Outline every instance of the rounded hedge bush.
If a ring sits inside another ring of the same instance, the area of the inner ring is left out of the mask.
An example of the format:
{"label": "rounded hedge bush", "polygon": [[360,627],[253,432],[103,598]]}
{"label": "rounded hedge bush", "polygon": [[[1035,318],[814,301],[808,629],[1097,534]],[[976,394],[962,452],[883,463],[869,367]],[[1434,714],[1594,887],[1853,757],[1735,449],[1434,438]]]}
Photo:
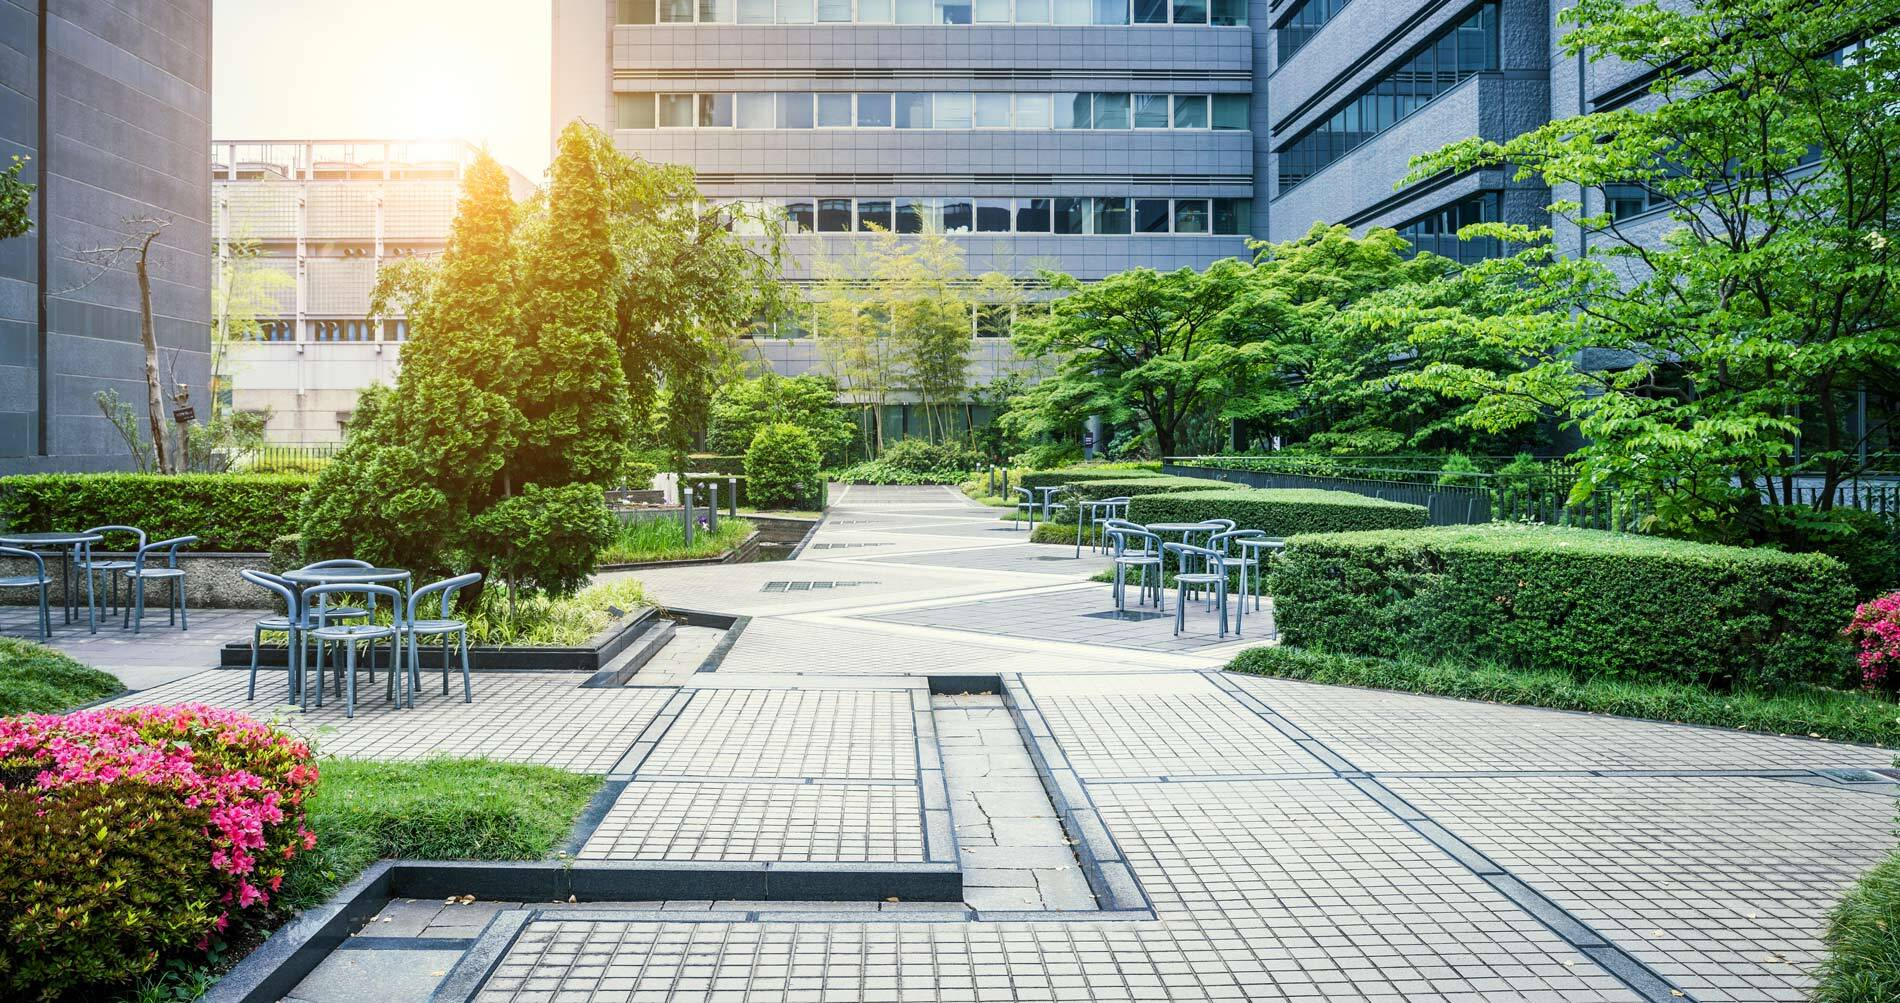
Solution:
{"label": "rounded hedge bush", "polygon": [[1425,507],[1375,498],[1351,492],[1310,489],[1262,489],[1230,488],[1142,495],[1131,498],[1128,519],[1141,524],[1195,522],[1216,518],[1233,519],[1237,529],[1260,530],[1273,537],[1286,537],[1298,534],[1425,527],[1429,514]]}
{"label": "rounded hedge bush", "polygon": [[318,777],[309,747],[290,736],[235,712],[195,705],[94,710],[0,720],[0,937],[0,981],[14,997],[56,998],[90,987],[122,984],[153,970],[165,956],[207,945],[210,937],[267,905],[280,888],[291,860],[316,842],[304,823],[304,797]]}
{"label": "rounded hedge bush", "polygon": [[821,452],[811,434],[799,426],[786,423],[777,423],[760,427],[745,458],[748,503],[761,508],[796,507],[811,495],[819,479],[822,460]]}

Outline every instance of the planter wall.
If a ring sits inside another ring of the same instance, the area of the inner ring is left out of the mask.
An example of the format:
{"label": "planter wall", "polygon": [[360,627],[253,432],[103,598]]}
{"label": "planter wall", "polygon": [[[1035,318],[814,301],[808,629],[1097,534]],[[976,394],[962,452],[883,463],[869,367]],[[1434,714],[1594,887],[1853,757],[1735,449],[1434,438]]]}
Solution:
{"label": "planter wall", "polygon": [[[240,579],[239,573],[246,569],[268,569],[271,555],[251,552],[180,552],[178,565],[185,570],[186,595],[189,608],[258,609],[274,606],[274,596]],[[60,556],[56,550],[44,553],[48,573],[54,580],[51,602],[57,603],[64,589]],[[37,605],[37,594],[27,589],[7,589],[0,592],[0,602],[9,605]],[[33,573],[33,562],[26,559],[0,558],[0,577]],[[161,606],[169,600],[169,584],[148,585],[147,604]],[[95,559],[132,559],[133,555],[128,553],[95,552]],[[109,586],[103,573],[95,577],[95,589],[109,593]],[[77,594],[83,597],[85,586],[84,575],[74,575]],[[126,587],[121,579],[120,590],[123,598]]]}

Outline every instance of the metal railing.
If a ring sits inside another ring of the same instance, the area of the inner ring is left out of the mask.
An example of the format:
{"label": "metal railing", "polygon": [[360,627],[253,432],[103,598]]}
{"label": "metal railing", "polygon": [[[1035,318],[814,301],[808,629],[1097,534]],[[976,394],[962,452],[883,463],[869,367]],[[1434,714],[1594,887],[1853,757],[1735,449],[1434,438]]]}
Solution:
{"label": "metal railing", "polygon": [[265,445],[251,451],[237,462],[234,469],[250,473],[314,473],[326,466],[343,447],[339,444],[318,445]]}

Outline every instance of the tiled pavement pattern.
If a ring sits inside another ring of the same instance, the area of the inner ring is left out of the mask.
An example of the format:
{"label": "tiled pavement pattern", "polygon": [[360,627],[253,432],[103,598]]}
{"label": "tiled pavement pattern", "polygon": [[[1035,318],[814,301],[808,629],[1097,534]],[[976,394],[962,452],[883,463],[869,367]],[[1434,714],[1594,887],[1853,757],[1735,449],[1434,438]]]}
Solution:
{"label": "tiled pavement pattern", "polygon": [[925,859],[918,787],[913,783],[722,783],[638,781],[629,784],[579,854],[582,859],[738,861],[921,861]]}
{"label": "tiled pavement pattern", "polygon": [[1117,680],[1111,685],[1101,676],[1028,677],[1028,686],[1073,766],[1085,780],[1179,778],[1213,775],[1308,774],[1330,771],[1320,762],[1196,673],[1176,673]]}
{"label": "tiled pavement pattern", "polygon": [[906,690],[744,690],[699,690],[638,772],[641,778],[692,777],[915,781],[917,774],[911,698]]}
{"label": "tiled pavement pattern", "polygon": [[[1175,595],[1166,595],[1165,616],[1155,616],[1153,608],[1130,605],[1123,615],[1117,613],[1108,585],[1096,583],[1081,587],[867,615],[865,619],[962,631],[976,631],[1028,639],[1065,641],[1152,652],[1203,653],[1218,651],[1231,655],[1249,645],[1261,643],[1272,631],[1268,610],[1243,617],[1244,639],[1230,632],[1224,639],[1219,634],[1219,618],[1199,602],[1189,602],[1184,633],[1174,636]],[[1059,566],[1073,565],[1064,549]]]}
{"label": "tiled pavement pattern", "polygon": [[[53,611],[53,634],[47,644],[79,660],[114,674],[130,688],[140,689],[175,680],[213,666],[219,658],[218,649],[229,641],[250,642],[254,621],[270,614],[263,610],[191,609],[188,630],[164,626],[164,619],[149,619],[139,634],[121,628],[119,616],[109,616],[99,621],[97,633],[88,632],[82,606],[76,624],[65,624],[57,607]],[[38,640],[37,608],[0,606],[0,635]]]}

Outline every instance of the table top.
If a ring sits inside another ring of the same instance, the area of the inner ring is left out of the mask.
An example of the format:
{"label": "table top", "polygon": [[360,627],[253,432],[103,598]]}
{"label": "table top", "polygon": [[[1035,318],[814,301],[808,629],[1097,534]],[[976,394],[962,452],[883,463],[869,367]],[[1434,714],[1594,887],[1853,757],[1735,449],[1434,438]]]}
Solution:
{"label": "table top", "polygon": [[1146,528],[1151,531],[1181,532],[1193,530],[1210,530],[1218,527],[1199,522],[1188,522],[1184,523],[1156,523],[1147,525]]}
{"label": "table top", "polygon": [[340,584],[375,583],[409,579],[411,572],[405,569],[336,567],[301,569],[285,572],[281,577],[302,584]]}
{"label": "table top", "polygon": [[1041,486],[1031,489],[1044,492],[1046,494],[1062,490],[1067,486],[1061,485],[1054,486]]}
{"label": "table top", "polygon": [[1285,548],[1285,539],[1261,538],[1255,537],[1253,538],[1236,538],[1233,542],[1243,547],[1250,546],[1254,547]]}
{"label": "table top", "polygon": [[99,534],[61,532],[38,532],[0,535],[0,545],[27,546],[52,546],[99,542],[104,538]]}

